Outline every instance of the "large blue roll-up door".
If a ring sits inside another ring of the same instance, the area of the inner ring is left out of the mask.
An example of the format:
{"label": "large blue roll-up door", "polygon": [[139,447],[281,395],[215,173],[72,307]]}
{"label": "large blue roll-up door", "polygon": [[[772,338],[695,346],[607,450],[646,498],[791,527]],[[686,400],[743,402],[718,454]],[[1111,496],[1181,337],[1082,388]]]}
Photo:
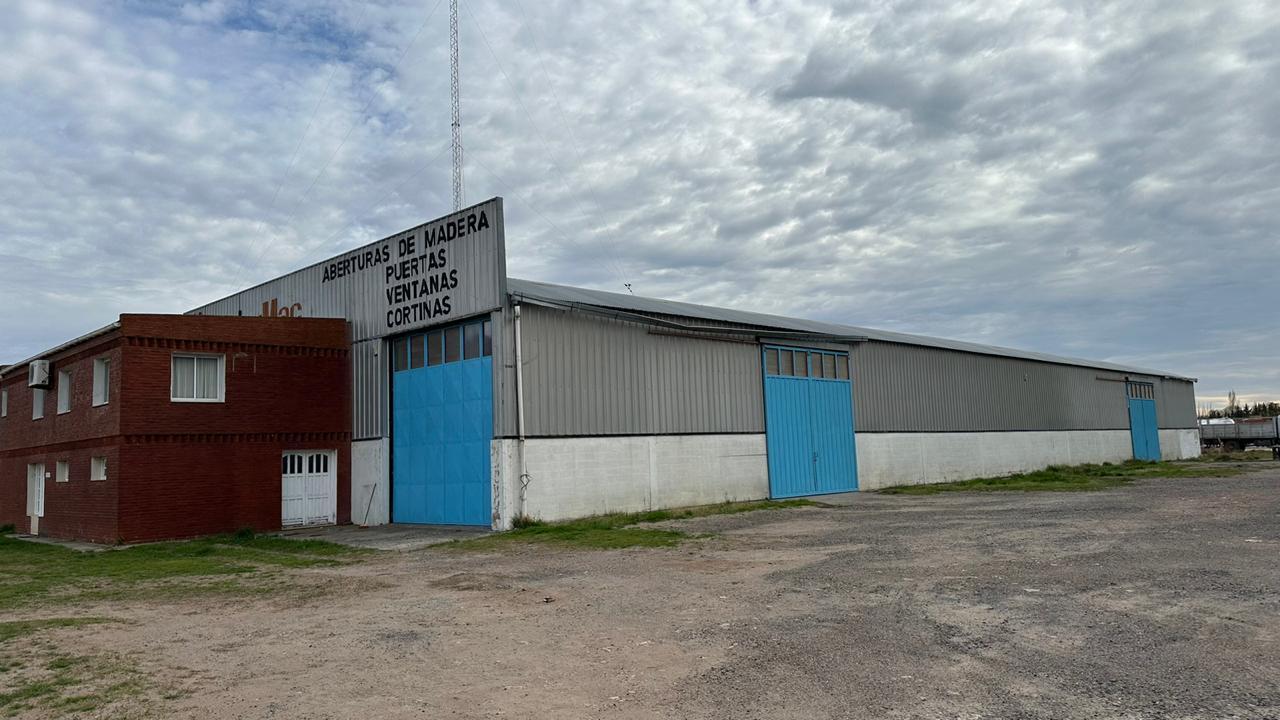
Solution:
{"label": "large blue roll-up door", "polygon": [[1133,453],[1135,459],[1157,461],[1161,459],[1154,389],[1154,385],[1150,383],[1126,382],[1126,388]]}
{"label": "large blue roll-up door", "polygon": [[850,372],[847,353],[772,346],[763,349],[765,374],[766,436],[771,496],[776,498],[851,491],[858,489]]}
{"label": "large blue roll-up door", "polygon": [[491,336],[489,321],[475,322],[402,338],[393,343],[393,413],[392,522],[401,523],[448,524],[491,526],[492,518],[490,445],[493,437]]}

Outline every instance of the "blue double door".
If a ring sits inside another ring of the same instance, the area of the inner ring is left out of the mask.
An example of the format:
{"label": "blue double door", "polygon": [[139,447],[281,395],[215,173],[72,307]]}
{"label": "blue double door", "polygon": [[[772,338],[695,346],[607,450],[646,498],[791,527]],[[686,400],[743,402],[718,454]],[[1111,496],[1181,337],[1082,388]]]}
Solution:
{"label": "blue double door", "polygon": [[771,497],[780,498],[857,490],[857,474],[851,380],[847,353],[765,345],[763,352],[767,452]]}
{"label": "blue double door", "polygon": [[490,526],[492,521],[490,444],[493,437],[492,364],[488,320],[399,339],[393,344],[392,519],[394,523],[446,524]]}
{"label": "blue double door", "polygon": [[1154,389],[1154,385],[1150,383],[1126,382],[1126,389],[1133,453],[1134,458],[1140,460],[1157,461],[1161,459]]}

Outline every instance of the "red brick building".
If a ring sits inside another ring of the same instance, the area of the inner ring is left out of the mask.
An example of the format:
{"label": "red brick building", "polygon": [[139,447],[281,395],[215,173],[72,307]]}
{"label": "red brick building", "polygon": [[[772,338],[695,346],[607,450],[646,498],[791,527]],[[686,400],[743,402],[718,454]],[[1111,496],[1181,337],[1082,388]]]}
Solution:
{"label": "red brick building", "polygon": [[230,317],[128,314],[110,326],[60,346],[36,358],[48,362],[48,380],[43,387],[30,387],[30,361],[0,369],[0,525],[13,524],[22,532],[103,542],[133,542],[253,529],[263,531],[290,525],[345,523],[350,519],[351,367],[349,326],[342,319]]}

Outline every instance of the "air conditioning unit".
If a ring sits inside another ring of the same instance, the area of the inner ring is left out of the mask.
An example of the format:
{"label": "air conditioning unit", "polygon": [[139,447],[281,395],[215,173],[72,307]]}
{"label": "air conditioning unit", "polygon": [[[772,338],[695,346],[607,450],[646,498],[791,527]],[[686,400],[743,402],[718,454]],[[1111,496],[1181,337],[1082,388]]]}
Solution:
{"label": "air conditioning unit", "polygon": [[50,361],[41,359],[32,361],[29,365],[29,372],[28,383],[29,387],[46,388],[51,385]]}

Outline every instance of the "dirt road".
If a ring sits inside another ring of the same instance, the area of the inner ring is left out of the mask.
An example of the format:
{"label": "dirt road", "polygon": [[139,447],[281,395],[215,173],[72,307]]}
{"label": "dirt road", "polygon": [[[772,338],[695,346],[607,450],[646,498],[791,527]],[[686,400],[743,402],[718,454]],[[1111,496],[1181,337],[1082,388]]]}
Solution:
{"label": "dirt road", "polygon": [[299,598],[91,608],[87,611],[136,621],[66,630],[55,637],[82,650],[124,652],[179,692],[158,707],[162,716],[202,718],[1174,718],[1277,717],[1280,713],[1280,471],[1271,469],[1225,480],[1155,480],[1102,493],[962,494],[922,497],[861,496],[845,507],[783,510],[683,521],[681,529],[715,534],[672,549],[593,551],[524,547],[486,555],[436,549],[387,555],[346,567],[299,571],[334,592]]}

